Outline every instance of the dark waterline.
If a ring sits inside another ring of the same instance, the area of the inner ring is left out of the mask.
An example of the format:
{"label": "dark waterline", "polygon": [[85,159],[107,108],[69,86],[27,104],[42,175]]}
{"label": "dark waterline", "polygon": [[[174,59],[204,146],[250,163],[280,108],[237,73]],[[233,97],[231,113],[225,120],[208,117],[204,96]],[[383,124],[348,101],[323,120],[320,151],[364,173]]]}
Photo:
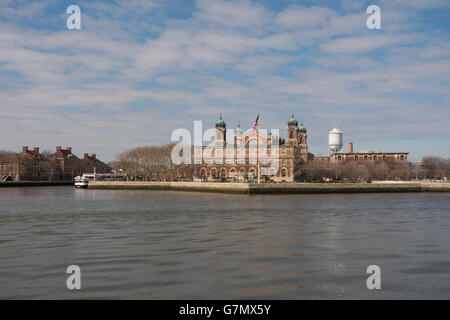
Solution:
{"label": "dark waterline", "polygon": [[[68,299],[91,298],[158,299],[389,299],[450,299],[450,193],[286,195],[242,195],[132,190],[78,190],[72,187],[37,187],[33,188],[8,188],[0,190],[0,299]],[[66,288],[66,268],[73,264],[81,266],[82,290],[70,291]],[[366,267],[373,264],[381,266],[382,290],[368,290],[366,286]]]}

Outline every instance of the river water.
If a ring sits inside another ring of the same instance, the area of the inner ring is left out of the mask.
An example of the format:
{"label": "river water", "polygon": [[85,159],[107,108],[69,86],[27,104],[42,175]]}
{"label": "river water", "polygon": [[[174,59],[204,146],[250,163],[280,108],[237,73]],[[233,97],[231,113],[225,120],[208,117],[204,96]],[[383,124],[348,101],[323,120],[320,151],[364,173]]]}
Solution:
{"label": "river water", "polygon": [[[35,187],[31,188],[4,188],[0,190],[0,299],[271,299],[450,299],[450,194],[438,193],[292,195],[248,195],[132,190],[78,190],[72,187]],[[68,290],[66,286],[66,267],[77,264],[81,270],[81,290]],[[378,265],[381,270],[381,290],[369,290],[366,285],[368,265]]]}

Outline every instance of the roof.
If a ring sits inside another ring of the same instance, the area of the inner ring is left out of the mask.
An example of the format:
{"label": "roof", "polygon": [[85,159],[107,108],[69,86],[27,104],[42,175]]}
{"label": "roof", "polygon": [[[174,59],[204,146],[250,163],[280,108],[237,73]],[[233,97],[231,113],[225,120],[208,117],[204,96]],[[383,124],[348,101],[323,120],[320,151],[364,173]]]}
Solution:
{"label": "roof", "polygon": [[333,129],[328,133],[343,133],[337,128],[333,128],[335,129]]}

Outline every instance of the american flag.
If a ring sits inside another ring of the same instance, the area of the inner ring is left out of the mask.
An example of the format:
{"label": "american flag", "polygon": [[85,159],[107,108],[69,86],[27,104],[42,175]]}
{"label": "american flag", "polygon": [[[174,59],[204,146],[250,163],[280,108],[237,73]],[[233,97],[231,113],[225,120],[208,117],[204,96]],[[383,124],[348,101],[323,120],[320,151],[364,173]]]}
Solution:
{"label": "american flag", "polygon": [[259,126],[259,114],[258,114],[253,126],[253,130],[255,130],[256,126]]}

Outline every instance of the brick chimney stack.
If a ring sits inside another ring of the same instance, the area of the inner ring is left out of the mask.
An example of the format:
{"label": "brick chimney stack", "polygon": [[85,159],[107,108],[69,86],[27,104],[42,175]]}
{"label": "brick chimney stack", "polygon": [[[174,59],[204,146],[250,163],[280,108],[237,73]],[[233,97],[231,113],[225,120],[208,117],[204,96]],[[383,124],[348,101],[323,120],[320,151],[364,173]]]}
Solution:
{"label": "brick chimney stack", "polygon": [[25,153],[29,152],[28,151],[28,146],[23,146],[22,148],[22,152]]}
{"label": "brick chimney stack", "polygon": [[88,158],[88,153],[84,153],[84,160],[87,160]]}
{"label": "brick chimney stack", "polygon": [[92,159],[95,160],[96,160],[96,154],[92,154]]}
{"label": "brick chimney stack", "polygon": [[353,153],[353,144],[351,141],[348,146],[348,153]]}
{"label": "brick chimney stack", "polygon": [[68,153],[72,153],[72,147],[67,147],[67,149]]}
{"label": "brick chimney stack", "polygon": [[39,154],[39,147],[34,147],[33,152],[34,150],[34,154],[35,152],[38,156]]}
{"label": "brick chimney stack", "polygon": [[61,146],[57,146],[56,149],[56,153],[61,153]]}

